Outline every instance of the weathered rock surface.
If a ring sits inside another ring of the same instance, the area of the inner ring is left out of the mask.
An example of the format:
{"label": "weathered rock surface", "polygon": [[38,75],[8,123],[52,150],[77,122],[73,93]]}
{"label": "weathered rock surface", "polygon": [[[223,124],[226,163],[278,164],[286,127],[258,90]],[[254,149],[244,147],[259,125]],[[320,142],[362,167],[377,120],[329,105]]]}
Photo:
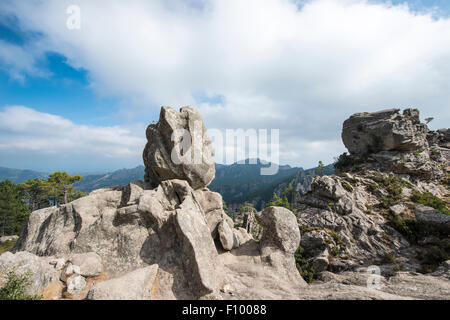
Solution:
{"label": "weathered rock surface", "polygon": [[72,296],[76,296],[80,295],[82,291],[86,288],[86,281],[84,277],[79,274],[74,273],[76,274],[71,275],[66,281],[67,289],[67,293],[71,295]]}
{"label": "weathered rock surface", "polygon": [[8,241],[16,241],[20,238],[16,235],[12,235],[14,236],[4,236],[0,237],[0,244]]}
{"label": "weathered rock surface", "polygon": [[306,284],[299,274],[295,262],[293,255],[299,246],[300,240],[300,232],[297,225],[295,215],[288,209],[281,207],[269,207],[263,210],[261,214],[255,217],[262,226],[263,230],[262,236],[260,241],[261,259],[267,262],[273,267],[280,272],[284,272],[287,278],[301,286]]}
{"label": "weathered rock surface", "polygon": [[424,222],[433,225],[438,228],[450,234],[450,216],[440,212],[433,208],[419,204],[415,206],[415,217],[417,221]]}
{"label": "weathered rock surface", "polygon": [[256,216],[257,220],[263,227],[263,234],[261,240],[262,247],[273,247],[279,249],[284,252],[293,254],[297,250],[300,240],[300,232],[296,224],[296,216],[289,210],[282,207],[269,207],[264,209],[261,214]]}
{"label": "weathered rock surface", "polygon": [[[210,184],[215,175],[215,171],[213,155],[214,154],[210,139],[208,138],[202,118],[198,111],[191,107],[185,107],[181,108],[179,113],[169,107],[162,107],[158,123],[149,125],[146,133],[148,142],[143,153],[143,158],[146,169],[145,181],[150,182],[153,186],[157,186],[161,181],[176,179],[187,180],[194,189],[198,189],[203,188]],[[190,148],[177,152],[176,147],[188,142],[189,139]],[[176,135],[183,130],[188,135],[185,137]],[[177,154],[180,156],[173,156]]]}
{"label": "weathered rock surface", "polygon": [[418,109],[405,109],[401,115],[398,108],[371,113],[358,113],[353,115],[343,123],[342,139],[351,156],[355,159],[364,159],[363,167],[388,172],[411,175],[431,179],[441,179],[444,173],[440,163],[446,161],[448,167],[449,155],[447,131],[433,132],[428,129],[426,125],[420,122]]}
{"label": "weathered rock surface", "polygon": [[[21,271],[30,268],[33,273],[31,293],[47,292],[44,298],[103,299],[411,299],[448,298],[449,263],[444,263],[428,276],[414,273],[422,266],[414,249],[405,237],[392,227],[391,214],[446,226],[446,220],[418,207],[415,211],[410,195],[417,191],[444,197],[448,189],[433,180],[426,180],[422,174],[414,178],[369,170],[335,176],[314,177],[310,192],[301,196],[294,206],[297,216],[289,210],[279,207],[268,207],[260,213],[252,212],[260,231],[259,241],[254,240],[246,228],[234,228],[234,221],[224,213],[221,195],[206,188],[215,175],[209,138],[194,147],[206,154],[200,164],[174,164],[171,154],[173,148],[172,133],[179,129],[186,129],[190,134],[205,133],[204,125],[196,109],[185,107],[178,113],[170,108],[163,108],[158,124],[150,125],[147,131],[148,143],[144,152],[144,161],[147,168],[145,182],[135,181],[124,187],[103,188],[66,205],[39,210],[32,213],[12,251],[0,256],[0,272],[12,266]],[[347,131],[359,130],[362,122],[361,139],[349,142],[355,156],[370,151],[370,134],[378,131],[387,133],[382,150],[371,155],[370,161],[383,165],[390,161],[380,158],[383,152],[411,153],[421,149],[431,157],[430,145],[440,147],[439,155],[432,158],[444,161],[438,170],[433,166],[423,169],[435,178],[445,173],[447,130],[432,134],[418,122],[418,114],[409,109],[402,116],[393,110],[370,116],[362,115],[347,123]],[[304,248],[307,262],[316,269],[317,282],[308,286],[298,272],[294,257],[299,244]],[[378,290],[366,287],[370,273],[358,271],[373,264],[380,267],[382,287]],[[410,273],[397,273],[403,268]],[[409,132],[419,130],[419,135]],[[434,239],[425,239],[433,244]]]}
{"label": "weathered rock surface", "polygon": [[148,300],[152,298],[152,291],[157,289],[158,266],[157,264],[134,270],[120,277],[101,282],[93,286],[89,291],[87,295],[87,300]]}
{"label": "weathered rock surface", "polygon": [[367,192],[365,184],[352,186],[352,190],[348,191],[341,185],[349,183],[339,177],[333,176],[315,177],[312,186],[312,191],[302,196],[297,207],[298,213],[298,220],[304,233],[301,245],[313,256],[320,256],[326,248],[332,260],[343,260],[348,267],[362,263],[368,263],[383,258],[387,253],[395,254],[407,250],[409,243],[395,230],[388,225],[385,217],[374,211],[367,215],[369,209],[379,203],[378,197]]}
{"label": "weathered rock surface", "polygon": [[220,242],[225,250],[231,250],[239,246],[239,240],[237,236],[233,231],[231,227],[229,226],[227,222],[223,221],[219,224],[218,230]]}
{"label": "weathered rock surface", "polygon": [[[389,278],[379,276],[379,288],[369,288],[366,286],[371,275],[366,272],[367,268],[363,268],[355,272],[345,272],[338,274],[327,272],[321,273],[319,277],[320,281],[317,283],[314,291],[319,291],[318,289],[325,291],[326,288],[331,291],[338,286],[350,288],[359,288],[355,290],[358,294],[354,293],[348,296],[358,299],[362,298],[367,299],[372,297],[376,299],[431,299],[436,300],[449,299],[450,291],[450,282],[446,279],[441,277],[429,276],[416,273],[406,272],[399,272]],[[341,295],[343,291],[334,293],[331,297],[336,294]]]}
{"label": "weathered rock surface", "polygon": [[28,252],[19,252],[14,254],[9,252],[0,255],[0,288],[6,283],[8,272],[14,272],[20,274],[24,274],[29,273],[29,277],[30,285],[26,288],[26,293],[30,295],[39,295],[53,282],[58,280],[58,273],[49,263],[47,259],[44,259]]}
{"label": "weathered rock surface", "polygon": [[[304,250],[302,255],[313,269],[316,277],[323,282],[310,287],[312,297],[341,298],[345,286],[353,287],[355,293],[346,293],[344,297],[355,297],[356,292],[367,298],[390,298],[401,297],[419,299],[448,299],[448,273],[445,263],[435,270],[438,260],[449,256],[448,235],[449,216],[435,209],[415,203],[418,194],[434,203],[448,203],[448,181],[450,160],[448,156],[448,130],[429,131],[425,124],[420,123],[418,110],[407,109],[400,115],[398,108],[374,113],[360,113],[354,115],[344,122],[342,138],[351,156],[342,156],[336,166],[339,176],[314,177],[309,192],[300,196],[294,206],[302,234],[301,246]],[[367,274],[358,272],[361,267],[377,266],[380,270],[383,286],[374,296],[365,291]],[[432,272],[425,275],[416,272]],[[331,293],[326,295],[326,289]],[[426,287],[427,280],[430,286]]]}
{"label": "weathered rock surface", "polygon": [[401,114],[399,113],[400,109],[392,109],[369,113],[358,113],[353,115],[343,123],[342,139],[344,144],[351,154],[360,155],[364,155],[370,153],[376,153],[382,151],[405,151],[420,150],[428,147],[427,136],[428,130],[426,125],[420,123],[419,114],[418,110],[407,109]]}
{"label": "weathered rock surface", "polygon": [[103,268],[102,261],[100,256],[94,252],[88,252],[90,253],[75,254],[68,259],[74,265],[79,267],[79,274],[85,277],[91,277],[98,276],[102,272]]}

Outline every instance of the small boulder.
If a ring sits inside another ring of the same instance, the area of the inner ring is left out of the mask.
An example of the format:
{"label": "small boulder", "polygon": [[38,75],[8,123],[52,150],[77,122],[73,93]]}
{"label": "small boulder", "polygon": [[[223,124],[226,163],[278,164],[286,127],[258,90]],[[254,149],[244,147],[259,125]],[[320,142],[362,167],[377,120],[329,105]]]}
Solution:
{"label": "small boulder", "polygon": [[265,246],[272,245],[287,253],[295,253],[300,243],[300,233],[295,215],[288,209],[281,207],[272,206],[263,210],[261,214],[256,216],[257,221],[263,226],[263,233],[261,241]]}
{"label": "small boulder", "polygon": [[68,293],[72,296],[79,296],[82,291],[86,288],[86,281],[84,277],[78,274],[72,274],[66,281],[67,289],[67,293]]}
{"label": "small boulder", "polygon": [[79,274],[85,277],[93,277],[97,276],[101,273],[103,269],[101,257],[97,253],[93,252],[88,253],[74,254],[69,260],[72,264],[79,267]]}
{"label": "small boulder", "polygon": [[226,221],[222,220],[219,224],[218,229],[219,238],[223,248],[228,251],[229,251],[239,246],[239,240],[237,236],[233,231],[233,230],[228,224]]}
{"label": "small boulder", "polygon": [[68,263],[67,263],[62,271],[60,276],[60,280],[64,282],[67,282],[68,278],[74,274],[81,274],[80,267],[76,265],[74,265],[70,262]]}

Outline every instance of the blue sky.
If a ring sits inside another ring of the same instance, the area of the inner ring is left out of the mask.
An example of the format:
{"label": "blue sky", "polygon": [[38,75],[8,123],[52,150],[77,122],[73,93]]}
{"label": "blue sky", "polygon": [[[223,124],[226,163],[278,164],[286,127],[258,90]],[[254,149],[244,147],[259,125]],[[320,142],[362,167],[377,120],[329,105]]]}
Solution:
{"label": "blue sky", "polygon": [[[253,0],[245,4],[231,0],[227,4],[206,0],[179,0],[146,2],[137,0],[128,5],[114,1],[102,6],[101,1],[38,1],[18,2],[6,0],[0,6],[0,166],[37,170],[104,171],[140,165],[146,125],[158,118],[160,106],[194,105],[202,112],[208,128],[281,128],[281,163],[312,168],[319,160],[328,162],[345,150],[340,140],[341,122],[353,113],[391,107],[418,107],[424,116],[435,116],[432,128],[447,127],[450,117],[447,103],[450,63],[450,1],[392,0],[392,7],[382,1],[332,0],[303,1],[271,0],[259,5]],[[64,30],[65,8],[73,2],[79,4],[82,11],[82,27],[80,31]],[[399,9],[398,4],[409,4],[410,9]]]}

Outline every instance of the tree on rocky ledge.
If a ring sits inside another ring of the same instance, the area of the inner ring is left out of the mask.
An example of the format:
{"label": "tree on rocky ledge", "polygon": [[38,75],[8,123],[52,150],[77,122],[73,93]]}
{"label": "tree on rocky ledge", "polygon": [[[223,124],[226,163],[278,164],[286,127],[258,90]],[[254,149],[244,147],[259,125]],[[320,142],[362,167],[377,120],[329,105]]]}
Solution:
{"label": "tree on rocky ledge", "polygon": [[74,189],[73,184],[78,181],[82,181],[82,177],[79,175],[70,176],[68,173],[64,172],[57,171],[49,175],[48,181],[50,189],[50,194],[55,198],[55,205],[58,200],[63,200],[66,205],[68,202],[68,195],[73,193]]}

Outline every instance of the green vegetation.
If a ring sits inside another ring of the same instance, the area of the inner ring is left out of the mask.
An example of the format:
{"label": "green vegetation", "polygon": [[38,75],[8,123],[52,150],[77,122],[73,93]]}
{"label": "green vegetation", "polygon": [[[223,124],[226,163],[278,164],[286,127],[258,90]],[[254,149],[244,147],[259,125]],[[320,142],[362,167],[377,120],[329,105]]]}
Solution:
{"label": "green vegetation", "polygon": [[363,163],[365,161],[361,158],[356,158],[344,152],[343,154],[342,154],[335,160],[334,167],[337,171],[342,173],[354,170],[358,165]]}
{"label": "green vegetation", "polygon": [[26,220],[30,212],[53,205],[57,205],[60,203],[72,201],[86,195],[73,187],[73,183],[81,180],[81,176],[71,176],[64,172],[56,172],[49,175],[49,179],[45,180],[36,178],[16,184],[8,180],[0,182],[0,236],[19,234],[23,224]]}
{"label": "green vegetation", "polygon": [[227,214],[228,210],[228,207],[225,201],[223,199],[222,201],[223,205],[223,209]]}
{"label": "green vegetation", "polygon": [[3,254],[3,253],[11,250],[15,243],[15,241],[6,241],[2,243],[0,243],[0,255]]}
{"label": "green vegetation", "polygon": [[26,205],[22,200],[17,185],[7,179],[6,181],[0,182],[0,236],[17,234],[20,232],[22,225],[26,220],[30,212]]}
{"label": "green vegetation", "polygon": [[411,197],[411,201],[433,208],[444,214],[450,215],[450,212],[445,202],[432,194],[428,192],[424,193],[422,193],[415,191]]}
{"label": "green vegetation", "polygon": [[353,192],[354,189],[353,188],[351,185],[345,182],[342,183],[343,188],[349,192]]}
{"label": "green vegetation", "polygon": [[65,172],[57,171],[49,175],[48,181],[49,187],[49,194],[52,195],[55,201],[63,201],[66,205],[68,202],[68,198],[69,194],[73,194],[74,190],[73,184],[78,181],[82,181],[82,177],[79,175],[71,176]]}
{"label": "green vegetation", "polygon": [[48,197],[47,192],[49,185],[47,181],[37,178],[25,181],[24,181],[17,185],[22,195],[22,199],[26,201],[29,206],[31,211],[38,209],[46,205],[47,199]]}
{"label": "green vegetation", "polygon": [[309,258],[305,251],[303,247],[299,246],[297,250],[294,255],[295,260],[296,262],[296,266],[300,274],[307,283],[311,283],[316,276],[314,268],[311,266],[307,260]]}
{"label": "green vegetation", "polygon": [[[403,235],[404,235],[409,242],[414,245],[419,245],[416,249],[422,266],[421,272],[426,273],[433,272],[442,262],[450,259],[450,239],[446,233],[436,228],[432,225],[428,223],[420,222],[414,219],[406,219],[398,215],[394,214],[389,217],[390,225]],[[426,244],[419,244],[420,240],[427,238]]]}
{"label": "green vegetation", "polygon": [[242,204],[241,205],[239,209],[240,214],[241,213],[246,212],[250,210],[255,210],[254,205],[252,203],[246,202]]}
{"label": "green vegetation", "polygon": [[273,206],[277,206],[286,208],[290,210],[291,208],[290,204],[287,197],[285,196],[281,198],[275,193],[274,192],[272,200],[268,203],[268,207]]}
{"label": "green vegetation", "polygon": [[412,184],[406,180],[393,175],[384,176],[380,174],[376,174],[369,177],[376,182],[369,185],[368,189],[372,192],[376,191],[379,188],[384,188],[388,193],[388,195],[382,198],[381,206],[386,209],[396,204],[402,200],[401,195],[402,195],[403,187],[412,187]]}
{"label": "green vegetation", "polygon": [[435,119],[433,117],[429,117],[424,119],[426,123],[427,124],[428,124]]}
{"label": "green vegetation", "polygon": [[392,271],[392,272],[407,271],[405,266],[402,264],[397,264],[397,263],[393,266]]}
{"label": "green vegetation", "polygon": [[387,263],[396,264],[397,260],[397,257],[396,256],[392,254],[387,253],[383,256],[382,261],[382,263]]}
{"label": "green vegetation", "polygon": [[325,166],[322,161],[319,161],[317,168],[315,170],[316,174],[320,176],[322,176],[324,171]]}
{"label": "green vegetation", "polygon": [[291,183],[289,183],[287,187],[282,191],[282,195],[283,199],[285,197],[287,198],[289,203],[292,203],[294,199],[295,193],[295,191]]}
{"label": "green vegetation", "polygon": [[0,300],[39,300],[43,297],[34,295],[30,295],[26,293],[26,289],[30,283],[30,278],[32,274],[29,272],[22,274],[17,273],[13,271],[9,271],[6,275],[6,283],[0,290]]}

